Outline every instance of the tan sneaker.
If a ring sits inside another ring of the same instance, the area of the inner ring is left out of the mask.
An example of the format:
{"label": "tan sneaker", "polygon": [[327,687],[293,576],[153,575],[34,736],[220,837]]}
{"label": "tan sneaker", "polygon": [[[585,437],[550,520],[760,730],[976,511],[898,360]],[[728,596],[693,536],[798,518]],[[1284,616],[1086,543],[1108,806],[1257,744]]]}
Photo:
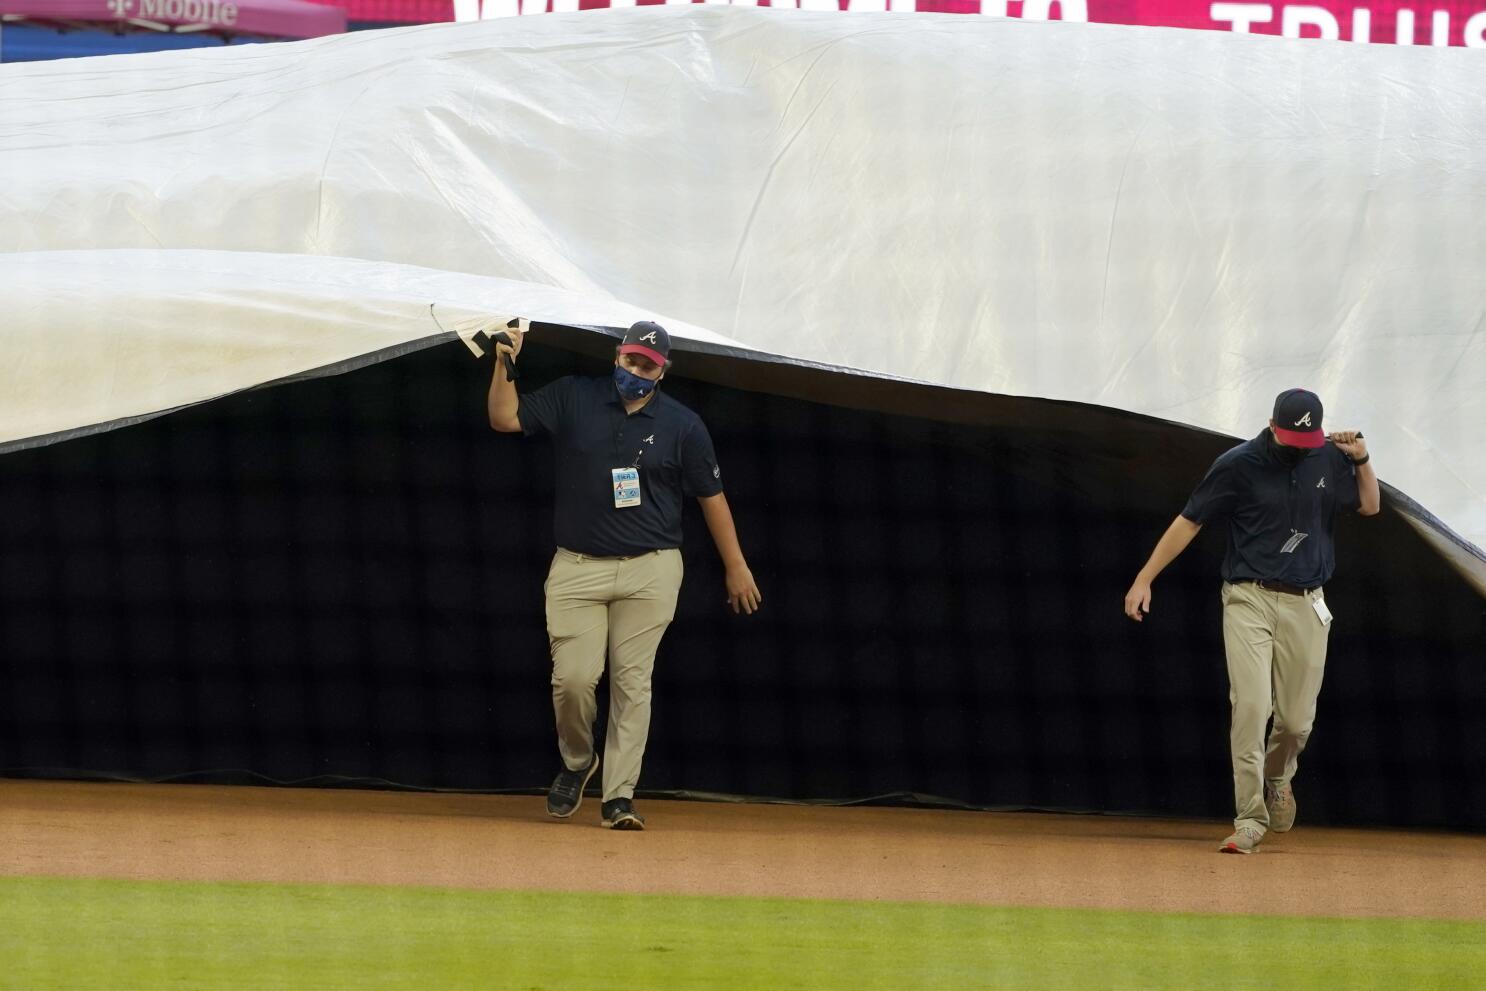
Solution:
{"label": "tan sneaker", "polygon": [[1220,847],[1220,852],[1239,854],[1249,854],[1258,852],[1258,847],[1264,835],[1258,830],[1248,826],[1237,828],[1234,833],[1227,838]]}
{"label": "tan sneaker", "polygon": [[1285,832],[1293,827],[1296,815],[1296,805],[1292,787],[1288,782],[1278,790],[1265,783],[1265,802],[1269,818],[1269,828],[1276,832]]}

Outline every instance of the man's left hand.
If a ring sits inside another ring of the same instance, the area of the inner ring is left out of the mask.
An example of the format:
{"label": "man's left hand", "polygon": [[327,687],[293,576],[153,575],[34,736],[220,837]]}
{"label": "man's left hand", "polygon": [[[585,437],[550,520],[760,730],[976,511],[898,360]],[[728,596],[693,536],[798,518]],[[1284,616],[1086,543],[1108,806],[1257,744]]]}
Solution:
{"label": "man's left hand", "polygon": [[726,569],[726,585],[729,604],[735,614],[741,612],[751,615],[761,607],[762,596],[747,565],[736,565]]}
{"label": "man's left hand", "polygon": [[1349,430],[1330,433],[1329,438],[1338,449],[1354,460],[1359,460],[1367,455],[1366,443],[1359,431]]}

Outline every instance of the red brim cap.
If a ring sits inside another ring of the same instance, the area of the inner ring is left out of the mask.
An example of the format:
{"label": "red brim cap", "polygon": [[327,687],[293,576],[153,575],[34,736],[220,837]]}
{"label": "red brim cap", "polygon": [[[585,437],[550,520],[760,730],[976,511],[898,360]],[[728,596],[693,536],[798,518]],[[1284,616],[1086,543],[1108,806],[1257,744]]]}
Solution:
{"label": "red brim cap", "polygon": [[667,358],[659,352],[647,346],[638,344],[622,344],[619,349],[620,353],[633,353],[642,355],[659,365],[665,365]]}
{"label": "red brim cap", "polygon": [[1276,437],[1283,443],[1290,446],[1301,448],[1318,448],[1324,445],[1326,439],[1323,430],[1303,431],[1288,430],[1277,426],[1274,429]]}

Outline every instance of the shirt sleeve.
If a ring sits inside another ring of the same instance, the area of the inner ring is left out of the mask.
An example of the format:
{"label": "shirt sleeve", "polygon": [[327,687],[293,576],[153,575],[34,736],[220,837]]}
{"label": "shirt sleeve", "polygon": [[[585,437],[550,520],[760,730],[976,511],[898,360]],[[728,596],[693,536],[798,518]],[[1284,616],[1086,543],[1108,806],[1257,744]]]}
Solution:
{"label": "shirt sleeve", "polygon": [[723,491],[719,467],[710,435],[703,423],[699,420],[685,433],[681,448],[683,493],[688,496],[705,497],[716,495]]}
{"label": "shirt sleeve", "polygon": [[1344,511],[1356,511],[1361,506],[1360,493],[1356,478],[1356,468],[1349,457],[1333,447],[1334,456],[1332,474],[1337,508]]}
{"label": "shirt sleeve", "polygon": [[526,437],[546,433],[559,436],[571,423],[575,404],[574,400],[575,380],[571,375],[557,380],[533,392],[520,396],[518,410],[518,419]]}
{"label": "shirt sleeve", "polygon": [[1236,503],[1236,479],[1230,458],[1219,457],[1191,495],[1181,512],[1182,516],[1195,523],[1204,524],[1227,517],[1233,510]]}

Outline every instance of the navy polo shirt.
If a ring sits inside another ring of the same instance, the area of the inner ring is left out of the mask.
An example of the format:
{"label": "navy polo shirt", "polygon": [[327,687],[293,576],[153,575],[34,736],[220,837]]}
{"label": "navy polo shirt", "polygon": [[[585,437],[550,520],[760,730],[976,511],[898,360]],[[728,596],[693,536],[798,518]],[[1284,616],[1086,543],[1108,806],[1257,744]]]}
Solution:
{"label": "navy polo shirt", "polygon": [[1275,580],[1307,588],[1323,585],[1335,571],[1333,525],[1338,512],[1355,511],[1361,504],[1352,460],[1330,443],[1309,451],[1293,468],[1280,459],[1268,428],[1257,437],[1220,454],[1180,514],[1199,525],[1224,519],[1229,523],[1227,548],[1221,571],[1225,582],[1248,579]]}
{"label": "navy polo shirt", "polygon": [[[724,491],[711,438],[698,415],[660,391],[634,414],[627,414],[611,378],[568,376],[520,398],[518,416],[525,435],[550,434],[554,439],[556,463],[555,532],[557,546],[592,556],[629,556],[659,549],[680,548],[682,539],[682,509],[685,496],[707,497]],[[612,469],[632,466],[639,468],[641,505],[622,508],[614,506]]]}

